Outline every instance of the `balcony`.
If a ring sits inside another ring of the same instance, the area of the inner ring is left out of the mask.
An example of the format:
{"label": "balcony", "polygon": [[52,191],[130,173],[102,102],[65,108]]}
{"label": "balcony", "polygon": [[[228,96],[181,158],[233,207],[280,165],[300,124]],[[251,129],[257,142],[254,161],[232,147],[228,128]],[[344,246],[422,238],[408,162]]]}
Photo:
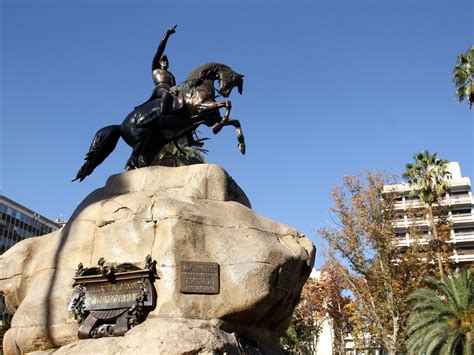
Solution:
{"label": "balcony", "polygon": [[450,195],[450,196],[443,199],[442,204],[445,205],[447,204],[452,205],[468,204],[472,204],[473,202],[472,197],[468,194],[464,194],[466,195]]}
{"label": "balcony", "polygon": [[458,252],[460,251],[455,251],[454,255],[451,258],[457,263],[470,262],[474,262],[474,250],[468,250],[470,251],[466,251]]}
{"label": "balcony", "polygon": [[470,213],[464,213],[462,214],[453,214],[450,216],[450,220],[454,223],[458,223],[462,224],[467,223],[474,223],[474,214]]}
{"label": "balcony", "polygon": [[[400,229],[404,229],[415,226],[417,227],[424,226],[429,226],[428,216],[425,218],[419,218],[414,221],[413,219],[405,219],[401,218],[394,220],[393,224],[394,228]],[[474,224],[474,214],[470,213],[466,213],[464,214],[451,214],[448,219],[450,221],[455,225],[470,224]],[[435,222],[438,222],[440,220],[437,218],[435,218]]]}
{"label": "balcony", "polygon": [[409,200],[407,201],[398,201],[394,203],[394,209],[397,210],[403,210],[415,208],[419,208],[424,207],[424,204],[419,200]]}
{"label": "balcony", "polygon": [[[460,205],[472,205],[473,201],[472,196],[468,194],[464,194],[462,195],[453,195],[447,196],[441,201],[441,205],[447,206]],[[397,210],[403,210],[424,207],[424,204],[418,199],[410,199],[403,201],[398,201],[394,203],[394,208]]]}
{"label": "balcony", "polygon": [[[460,232],[456,233],[447,241],[456,244],[474,244],[474,231],[468,231],[466,232]],[[393,239],[397,246],[408,246],[415,240],[408,235]],[[431,238],[428,234],[424,234],[416,239],[419,244],[427,244]]]}
{"label": "balcony", "polygon": [[[397,239],[395,242],[397,247],[406,247],[412,244],[415,240],[415,239],[408,237],[403,237],[405,238]],[[416,242],[419,244],[417,245],[425,245],[429,243],[430,239],[430,237],[421,237],[417,239],[416,238]]]}
{"label": "balcony", "polygon": [[474,230],[472,229],[468,229],[465,231],[456,231],[452,237],[452,240],[456,243],[474,242]]}
{"label": "balcony", "polygon": [[406,229],[410,227],[417,227],[426,226],[430,225],[427,219],[418,219],[414,221],[415,220],[409,219],[398,219],[393,222],[393,224],[394,228],[399,229]]}

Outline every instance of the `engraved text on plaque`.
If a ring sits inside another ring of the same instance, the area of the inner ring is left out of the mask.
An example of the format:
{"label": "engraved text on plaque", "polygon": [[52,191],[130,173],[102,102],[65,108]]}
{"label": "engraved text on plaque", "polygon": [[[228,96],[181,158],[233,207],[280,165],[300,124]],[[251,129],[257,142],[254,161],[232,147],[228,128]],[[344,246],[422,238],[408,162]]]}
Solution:
{"label": "engraved text on plaque", "polygon": [[205,262],[181,261],[180,288],[181,293],[208,294],[219,294],[219,264],[211,262]]}

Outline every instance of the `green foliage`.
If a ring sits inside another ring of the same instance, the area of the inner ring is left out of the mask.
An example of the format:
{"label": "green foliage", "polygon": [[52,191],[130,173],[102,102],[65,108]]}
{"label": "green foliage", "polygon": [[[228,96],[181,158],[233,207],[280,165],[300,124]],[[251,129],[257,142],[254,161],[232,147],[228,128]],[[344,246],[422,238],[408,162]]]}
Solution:
{"label": "green foliage", "polygon": [[444,354],[448,355],[457,354],[472,355],[472,342],[474,338],[474,283],[470,271],[466,270],[458,274],[454,275],[450,273],[439,280],[433,277],[427,278],[427,282],[431,288],[421,288],[416,290],[408,297],[408,301],[414,301],[413,311],[409,319],[408,333],[409,333],[408,349],[411,354]]}
{"label": "green foliage", "polygon": [[8,329],[9,329],[10,325],[7,321],[4,325],[0,325],[0,355],[3,354],[3,341],[4,335]]}
{"label": "green foliage", "polygon": [[321,332],[325,326],[332,328],[333,340],[333,354],[337,355],[344,354],[344,335],[349,327],[349,319],[352,313],[348,310],[348,305],[352,303],[350,297],[344,295],[343,280],[330,260],[328,260],[322,267],[318,278],[310,277],[305,284],[301,293],[300,300],[294,311],[291,323],[287,331],[280,339],[280,343],[283,350],[289,354],[313,354],[318,343]]}
{"label": "green foliage", "polygon": [[463,53],[458,56],[457,63],[453,71],[453,81],[455,85],[456,89],[456,95],[459,101],[467,100],[468,106],[470,110],[474,102],[474,45],[471,45],[470,49],[465,53]]}
{"label": "green foliage", "polygon": [[289,327],[285,333],[280,339],[280,345],[282,349],[285,354],[296,354],[309,355],[314,353],[313,349],[313,345],[314,337],[313,330],[311,326],[293,320]]}
{"label": "green foliage", "polygon": [[415,164],[410,163],[406,164],[406,171],[402,174],[414,188],[413,193],[419,195],[421,201],[429,205],[432,205],[439,202],[443,195],[448,190],[447,178],[451,175],[447,170],[448,161],[437,158],[437,152],[432,155],[426,149],[422,153],[418,153],[414,155]]}
{"label": "green foliage", "polygon": [[412,195],[419,195],[420,200],[427,205],[430,228],[432,235],[433,247],[438,248],[437,257],[440,276],[444,276],[444,269],[443,265],[446,264],[448,259],[441,254],[444,249],[445,240],[440,238],[435,221],[433,205],[439,204],[444,195],[448,189],[448,185],[447,178],[451,175],[447,170],[447,161],[438,158],[436,152],[431,156],[427,149],[422,152],[414,155],[415,164],[410,163],[406,164],[406,170],[403,175],[409,182],[412,187]]}
{"label": "green foliage", "polygon": [[[182,152],[178,149],[174,143],[170,143],[165,146],[154,160],[153,165],[159,165],[173,167],[185,166],[188,165],[205,163],[205,159],[204,154],[206,154],[207,150],[200,148],[191,147],[183,146],[187,143],[185,138],[178,140],[178,144],[180,145]],[[201,141],[205,139],[199,140]]]}

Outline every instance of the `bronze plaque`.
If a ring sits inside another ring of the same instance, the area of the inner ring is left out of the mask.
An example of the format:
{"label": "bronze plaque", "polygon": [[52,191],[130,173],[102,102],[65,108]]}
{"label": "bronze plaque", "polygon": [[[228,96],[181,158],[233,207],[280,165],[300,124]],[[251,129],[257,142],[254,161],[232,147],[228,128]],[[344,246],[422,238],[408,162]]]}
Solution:
{"label": "bronze plaque", "polygon": [[[87,284],[85,296],[85,310],[100,310],[107,309],[126,308],[134,306],[136,303],[136,299],[141,295],[143,287],[150,295],[151,293],[152,285],[148,279],[134,279],[119,281],[113,284],[106,281],[94,284]],[[146,306],[152,306],[152,297],[147,297],[143,305]]]}
{"label": "bronze plaque", "polygon": [[210,262],[181,261],[180,286],[180,293],[205,294],[219,294],[219,264]]}
{"label": "bronze plaque", "polygon": [[130,328],[139,324],[144,321],[150,311],[155,307],[157,295],[153,283],[157,277],[156,262],[152,260],[150,255],[145,258],[145,265],[143,269],[128,263],[123,263],[116,266],[112,265],[106,265],[104,258],[99,258],[98,267],[84,268],[81,262],[78,267],[74,280],[75,289],[70,301],[69,310],[79,323],[78,338],[83,339],[124,335]]}

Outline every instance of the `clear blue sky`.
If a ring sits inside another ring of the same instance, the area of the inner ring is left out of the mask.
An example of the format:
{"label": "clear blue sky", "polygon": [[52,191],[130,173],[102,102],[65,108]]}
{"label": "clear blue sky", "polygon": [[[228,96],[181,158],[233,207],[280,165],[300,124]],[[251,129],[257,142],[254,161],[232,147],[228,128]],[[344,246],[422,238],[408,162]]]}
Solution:
{"label": "clear blue sky", "polygon": [[473,6],[471,1],[245,1],[40,1],[2,0],[1,5],[1,193],[53,219],[62,213],[65,219],[88,193],[104,184],[108,176],[122,171],[131,150],[122,141],[113,154],[82,183],[71,183],[96,131],[103,126],[120,123],[133,107],[148,97],[152,89],[150,66],[156,47],[168,26],[178,24],[177,32],[170,40],[166,52],[170,60],[170,69],[180,83],[196,65],[211,61],[224,62],[245,76],[244,95],[232,94],[233,116],[241,120],[247,142],[247,156],[241,156],[236,147],[235,131],[230,127],[214,137],[208,128],[201,128],[201,135],[209,137],[207,162],[222,165],[247,193],[257,213],[296,227],[320,246],[316,231],[330,222],[330,189],[346,175],[370,169],[394,173],[402,171],[415,152],[428,149],[446,159],[460,162],[464,176],[473,176],[473,114],[455,100],[451,74],[457,54],[466,50],[473,41]]}

